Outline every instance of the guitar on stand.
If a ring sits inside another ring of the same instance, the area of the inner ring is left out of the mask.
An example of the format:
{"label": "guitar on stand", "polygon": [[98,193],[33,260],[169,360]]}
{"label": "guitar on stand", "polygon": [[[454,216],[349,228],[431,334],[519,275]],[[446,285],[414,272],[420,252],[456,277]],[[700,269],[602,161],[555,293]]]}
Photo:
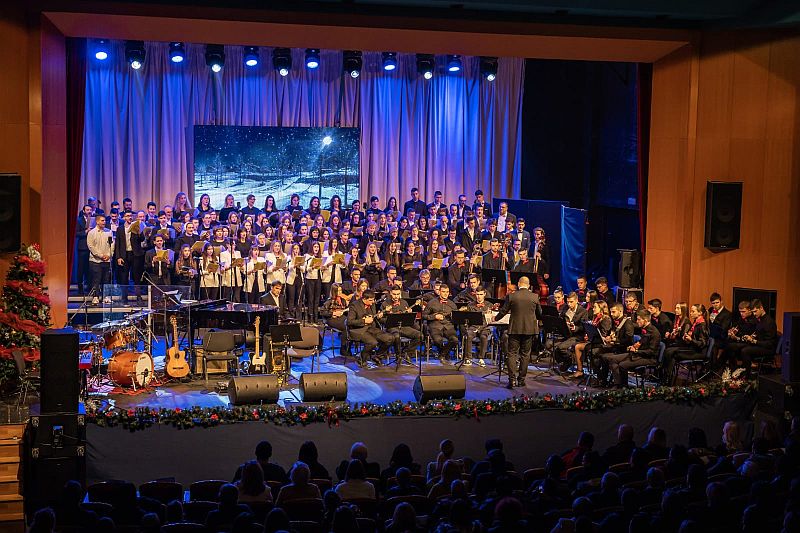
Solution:
{"label": "guitar on stand", "polygon": [[177,379],[183,378],[187,376],[190,370],[188,361],[185,350],[179,350],[179,342],[177,322],[177,317],[172,316],[170,320],[173,327],[173,344],[168,350],[166,356],[166,362],[165,369],[168,376]]}
{"label": "guitar on stand", "polygon": [[260,334],[260,317],[256,317],[254,322],[255,334],[255,345],[250,365],[249,372],[251,374],[255,373],[256,367],[260,373],[265,373],[266,369],[266,351],[262,352],[260,348],[261,337]]}

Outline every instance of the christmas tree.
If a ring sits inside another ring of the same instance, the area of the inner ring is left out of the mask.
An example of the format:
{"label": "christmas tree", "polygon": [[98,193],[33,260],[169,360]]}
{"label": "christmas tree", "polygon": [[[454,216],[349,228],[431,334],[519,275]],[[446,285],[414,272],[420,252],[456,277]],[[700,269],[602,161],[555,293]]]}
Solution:
{"label": "christmas tree", "polygon": [[16,381],[17,371],[13,356],[13,350],[20,350],[27,361],[38,361],[40,357],[40,345],[41,335],[50,324],[50,300],[43,285],[43,280],[45,273],[45,264],[42,260],[39,245],[23,245],[10,266],[0,299],[0,384],[7,385]]}

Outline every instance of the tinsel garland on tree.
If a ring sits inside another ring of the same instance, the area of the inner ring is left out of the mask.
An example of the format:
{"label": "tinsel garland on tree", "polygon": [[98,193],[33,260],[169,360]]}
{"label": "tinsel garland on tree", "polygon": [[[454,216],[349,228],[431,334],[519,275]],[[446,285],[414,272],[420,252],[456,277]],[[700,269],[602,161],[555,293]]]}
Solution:
{"label": "tinsel garland on tree", "polygon": [[0,385],[6,386],[16,379],[17,371],[13,356],[15,350],[20,350],[27,361],[38,361],[40,357],[40,347],[41,335],[50,324],[50,300],[43,285],[46,264],[42,261],[39,244],[24,245],[15,256],[8,271],[0,303]]}
{"label": "tinsel garland on tree", "polygon": [[109,427],[121,426],[131,431],[162,425],[183,429],[258,421],[283,426],[307,425],[314,423],[326,423],[329,427],[338,426],[341,422],[365,417],[442,416],[477,420],[486,416],[507,415],[539,409],[559,409],[573,411],[600,411],[626,404],[659,401],[675,403],[699,403],[733,394],[750,393],[755,390],[755,383],[733,380],[681,387],[653,387],[617,390],[608,390],[592,393],[581,392],[569,395],[538,394],[501,400],[456,400],[434,401],[424,404],[398,401],[383,405],[369,403],[279,406],[220,407],[208,408],[174,409],[142,407],[127,410],[114,408],[87,409],[88,420],[100,426]]}

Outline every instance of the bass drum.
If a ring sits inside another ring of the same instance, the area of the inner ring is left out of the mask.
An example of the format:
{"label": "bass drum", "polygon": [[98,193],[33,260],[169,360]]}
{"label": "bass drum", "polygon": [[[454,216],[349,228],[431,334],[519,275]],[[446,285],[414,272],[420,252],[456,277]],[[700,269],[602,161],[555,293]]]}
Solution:
{"label": "bass drum", "polygon": [[122,351],[115,354],[110,360],[108,366],[108,374],[114,383],[121,386],[134,386],[143,387],[147,386],[154,376],[153,360],[149,354],[142,352]]}

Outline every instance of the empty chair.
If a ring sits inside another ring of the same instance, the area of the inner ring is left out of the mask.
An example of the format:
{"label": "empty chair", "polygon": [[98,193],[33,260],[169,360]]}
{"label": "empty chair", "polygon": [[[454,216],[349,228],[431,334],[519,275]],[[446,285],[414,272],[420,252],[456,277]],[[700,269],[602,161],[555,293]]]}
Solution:
{"label": "empty chair", "polygon": [[234,364],[238,376],[239,372],[239,358],[241,351],[237,346],[235,340],[235,336],[233,331],[222,331],[213,329],[208,331],[203,338],[202,351],[202,359],[204,378],[207,385],[208,381],[208,375],[207,362],[211,360],[223,360]]}
{"label": "empty chair", "polygon": [[169,481],[150,481],[139,486],[139,496],[153,499],[165,504],[175,500],[183,501],[184,492],[183,487],[180,483]]}
{"label": "empty chair", "polygon": [[189,488],[189,497],[190,501],[203,501],[218,502],[219,488],[228,482],[221,480],[203,480],[192,483]]}
{"label": "empty chair", "polygon": [[290,358],[299,358],[312,357],[310,370],[314,373],[314,365],[316,360],[318,365],[319,348],[321,344],[320,333],[316,327],[308,326],[303,326],[301,329],[302,341],[290,342],[290,347],[287,352]]}
{"label": "empty chair", "polygon": [[213,501],[204,501],[198,500],[184,503],[183,508],[184,515],[187,522],[199,523],[204,524],[206,521],[208,514],[212,511],[218,509],[218,504]]}

